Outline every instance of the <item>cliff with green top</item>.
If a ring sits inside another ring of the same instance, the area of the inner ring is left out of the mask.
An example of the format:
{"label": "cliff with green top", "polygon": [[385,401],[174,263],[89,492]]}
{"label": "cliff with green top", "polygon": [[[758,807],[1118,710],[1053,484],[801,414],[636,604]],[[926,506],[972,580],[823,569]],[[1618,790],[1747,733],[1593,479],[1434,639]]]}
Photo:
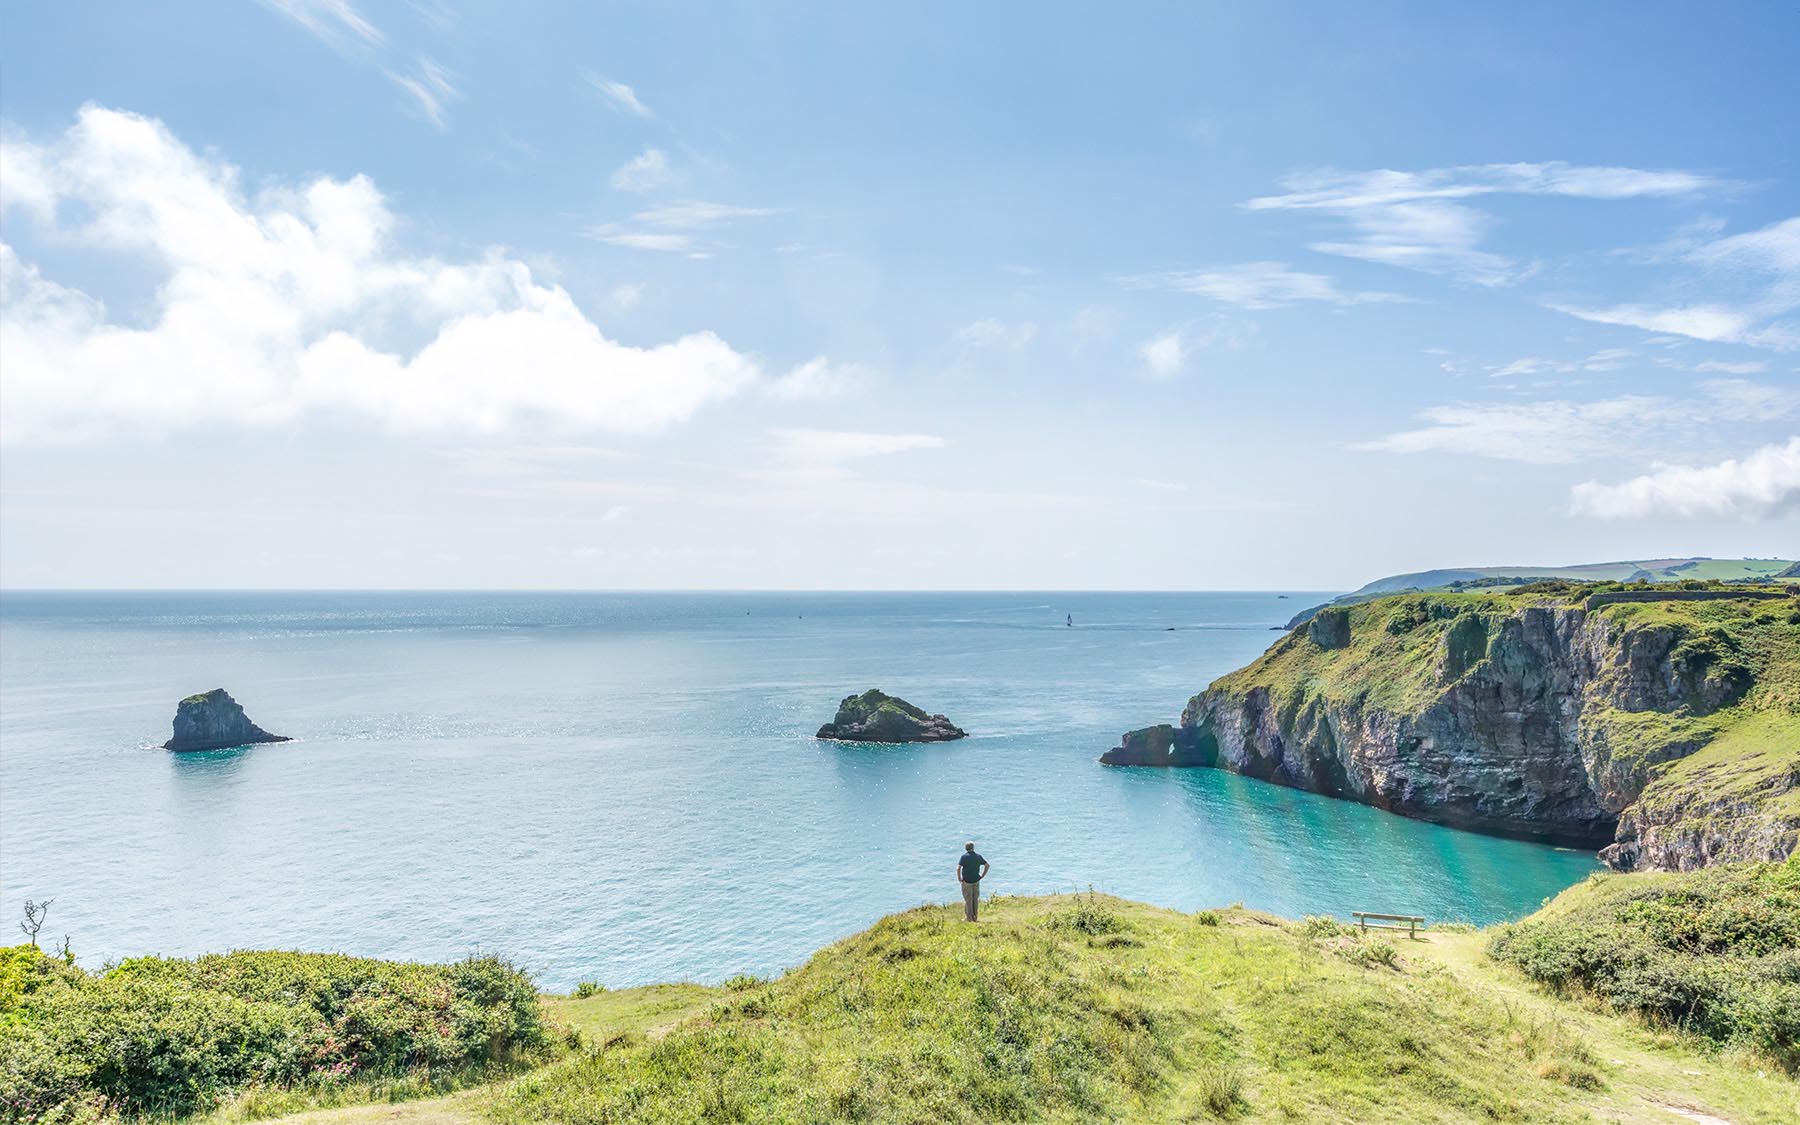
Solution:
{"label": "cliff with green top", "polygon": [[1461,827],[1534,836],[1598,848],[1616,868],[1683,870],[1723,861],[1781,859],[1794,852],[1800,832],[1800,600],[1790,588],[1691,582],[1675,589],[1552,581],[1507,589],[1400,594],[1325,609],[1287,634],[1252,664],[1217,680],[1189,702],[1178,724],[1132,732],[1101,760],[1114,765],[1210,766]]}

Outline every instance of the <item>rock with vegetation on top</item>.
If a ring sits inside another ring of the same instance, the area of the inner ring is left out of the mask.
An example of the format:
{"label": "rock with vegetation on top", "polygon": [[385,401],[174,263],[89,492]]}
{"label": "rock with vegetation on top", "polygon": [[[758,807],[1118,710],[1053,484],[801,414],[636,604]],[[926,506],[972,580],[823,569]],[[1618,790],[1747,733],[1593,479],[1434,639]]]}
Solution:
{"label": "rock with vegetation on top", "polygon": [[1190,701],[1179,723],[1130,732],[1100,759],[1108,765],[1213,767],[1460,827],[1534,836],[1601,849],[1600,858],[1619,870],[1684,870],[1726,862],[1783,859],[1800,851],[1800,600],[1782,588],[1731,584],[1643,589],[1553,581],[1506,590],[1387,595],[1328,610],[1280,640],[1248,667],[1219,678]]}
{"label": "rock with vegetation on top", "polygon": [[290,741],[288,737],[267,732],[249,720],[241,706],[221,687],[207,692],[190,696],[180,701],[173,723],[173,737],[163,745],[165,749],[178,752],[224,749],[253,744]]}
{"label": "rock with vegetation on top", "polygon": [[849,696],[842,701],[833,721],[822,726],[815,737],[822,739],[892,743],[936,742],[964,738],[967,732],[955,726],[943,714],[929,714],[904,700],[888,695],[877,689],[870,689],[862,694]]}

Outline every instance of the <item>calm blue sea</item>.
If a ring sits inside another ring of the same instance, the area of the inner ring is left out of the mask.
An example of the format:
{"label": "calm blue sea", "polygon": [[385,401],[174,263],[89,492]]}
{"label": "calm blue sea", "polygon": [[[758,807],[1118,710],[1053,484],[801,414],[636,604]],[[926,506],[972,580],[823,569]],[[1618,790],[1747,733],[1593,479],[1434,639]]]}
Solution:
{"label": "calm blue sea", "polygon": [[[1289,916],[1366,909],[1486,922],[1517,915],[1597,868],[1590,854],[1460,832],[1212,771],[1117,770],[1094,762],[1125,728],[1174,719],[1190,693],[1259,653],[1312,594],[535,594],[387,593],[0,594],[0,901],[11,915],[25,898],[55,898],[45,936],[67,934],[87,964],[134,954],[281,947],[436,960],[482,951],[510,955],[558,990],[588,978],[613,986],[777,971],[891,911],[955,897],[952,861],[970,837],[993,863],[992,892],[1032,893],[1094,888],[1187,910],[1239,901]],[[949,715],[973,737],[932,747],[883,748],[815,742],[810,736],[844,695],[873,685]],[[226,686],[260,724],[297,742],[191,756],[158,751],[180,696]]]}

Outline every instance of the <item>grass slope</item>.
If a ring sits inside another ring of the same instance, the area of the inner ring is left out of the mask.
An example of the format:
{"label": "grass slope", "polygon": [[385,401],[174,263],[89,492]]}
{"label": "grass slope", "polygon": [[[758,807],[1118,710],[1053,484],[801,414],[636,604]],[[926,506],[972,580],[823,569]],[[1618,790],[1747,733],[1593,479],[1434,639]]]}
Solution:
{"label": "grass slope", "polygon": [[1480,957],[1478,934],[1439,935],[1431,942],[1359,940],[1331,924],[1291,924],[1240,909],[1187,915],[1098,896],[994,900],[979,927],[963,925],[952,908],[926,907],[896,915],[822,952],[781,979],[738,989],[659,1039],[625,1035],[604,1048],[539,1070],[498,1090],[478,1111],[501,1122],[886,1121],[898,1122],[1089,1121],[1581,1121],[1605,1111],[1615,1120],[1669,1120],[1661,1104],[1703,1108],[1743,1122],[1780,1122],[1800,1091],[1788,1080],[1709,1059],[1691,1043],[1546,997]]}
{"label": "grass slope", "polygon": [[1553,988],[1596,995],[1617,1011],[1635,1012],[1660,1025],[1682,1027],[1720,1042],[1763,1054],[1792,1071],[1800,1069],[1800,856],[1781,863],[1754,864],[1696,872],[1595,877],[1568,890],[1528,920],[1499,928],[1491,946],[1493,954]]}

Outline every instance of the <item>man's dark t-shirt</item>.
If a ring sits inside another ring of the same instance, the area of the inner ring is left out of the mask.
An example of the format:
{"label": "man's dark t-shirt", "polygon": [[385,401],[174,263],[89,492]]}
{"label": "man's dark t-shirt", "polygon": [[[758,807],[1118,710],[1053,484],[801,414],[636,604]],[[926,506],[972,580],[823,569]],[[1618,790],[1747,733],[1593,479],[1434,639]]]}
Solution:
{"label": "man's dark t-shirt", "polygon": [[980,881],[982,867],[986,861],[979,853],[971,852],[966,852],[958,859],[962,881],[969,883],[976,883]]}

